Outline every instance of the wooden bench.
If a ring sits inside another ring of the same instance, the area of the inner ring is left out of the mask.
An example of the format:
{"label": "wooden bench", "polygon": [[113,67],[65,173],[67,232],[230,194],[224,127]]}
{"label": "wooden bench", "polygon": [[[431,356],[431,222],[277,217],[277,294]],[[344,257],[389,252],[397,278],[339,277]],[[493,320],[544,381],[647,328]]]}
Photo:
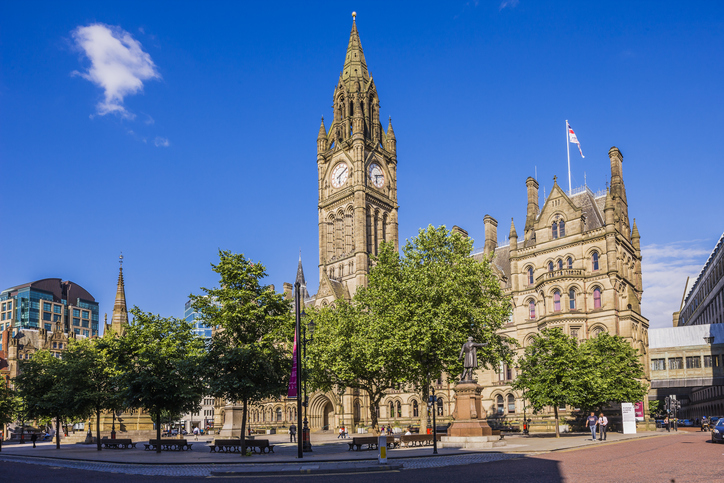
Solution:
{"label": "wooden bench", "polygon": [[273,453],[274,445],[269,444],[269,440],[263,439],[255,440],[246,440],[246,448],[250,449],[254,452],[265,453]]}
{"label": "wooden bench", "polygon": [[160,446],[162,451],[179,451],[192,450],[192,443],[188,443],[187,440],[183,439],[155,440],[153,439],[148,443],[144,443],[144,450],[154,450]]}
{"label": "wooden bench", "polygon": [[128,449],[135,448],[137,443],[133,443],[131,439],[117,439],[101,438],[101,445],[108,449]]}
{"label": "wooden bench", "polygon": [[[215,439],[211,445],[208,445],[211,452],[241,452],[241,439]],[[248,439],[246,445],[248,448]]]}
{"label": "wooden bench", "polygon": [[[408,446],[424,446],[433,444],[433,434],[414,434],[410,435],[401,435],[400,440],[401,445]],[[443,434],[437,434],[437,440],[440,441]]]}
{"label": "wooden bench", "polygon": [[376,450],[378,447],[378,436],[368,436],[366,437],[353,437],[351,442],[348,443],[349,447],[348,451],[352,450],[358,451],[364,448],[361,448],[366,445],[368,450]]}

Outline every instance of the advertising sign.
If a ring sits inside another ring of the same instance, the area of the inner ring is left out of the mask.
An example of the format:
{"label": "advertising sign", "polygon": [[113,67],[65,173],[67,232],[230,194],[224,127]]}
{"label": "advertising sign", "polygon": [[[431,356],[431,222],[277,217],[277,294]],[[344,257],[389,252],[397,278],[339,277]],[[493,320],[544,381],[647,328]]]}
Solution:
{"label": "advertising sign", "polygon": [[298,395],[298,378],[297,355],[297,347],[296,332],[295,335],[293,349],[293,360],[291,373],[289,382],[288,391],[287,397],[292,398],[296,398]]}
{"label": "advertising sign", "polygon": [[640,401],[635,403],[634,404],[636,421],[643,421],[644,419],[644,405],[643,401]]}
{"label": "advertising sign", "polygon": [[623,428],[623,434],[636,434],[636,421],[634,405],[631,403],[621,403],[622,416]]}

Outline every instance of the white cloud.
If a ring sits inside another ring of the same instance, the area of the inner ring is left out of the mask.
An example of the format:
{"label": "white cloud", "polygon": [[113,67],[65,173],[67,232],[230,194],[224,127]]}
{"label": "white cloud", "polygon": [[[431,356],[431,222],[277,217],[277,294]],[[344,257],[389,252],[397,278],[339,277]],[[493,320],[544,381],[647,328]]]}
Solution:
{"label": "white cloud", "polygon": [[156,122],[155,121],[150,115],[146,114],[145,114],[147,117],[147,119],[143,122],[148,125],[152,125]]}
{"label": "white cloud", "polygon": [[158,147],[168,147],[170,146],[170,142],[167,138],[157,137],[156,137],[154,141],[155,146]]}
{"label": "white cloud", "polygon": [[502,10],[507,7],[514,8],[519,4],[519,0],[503,0],[500,5],[499,10]]}
{"label": "white cloud", "polygon": [[691,285],[702,268],[713,248],[710,241],[701,240],[675,242],[663,245],[649,245],[642,247],[642,271],[644,291],[642,306],[643,315],[649,319],[651,328],[672,327],[672,314],[679,310],[685,287],[687,277],[690,277],[689,285]]}
{"label": "white cloud", "polygon": [[130,120],[136,116],[125,109],[123,102],[125,97],[143,90],[143,81],[161,78],[149,54],[143,51],[141,44],[128,33],[119,27],[108,26],[103,24],[90,24],[92,25],[78,27],[71,33],[76,44],[90,61],[91,65],[87,72],[74,71],[73,75],[78,75],[104,89],[104,100],[97,104],[97,113],[101,116],[112,112]]}

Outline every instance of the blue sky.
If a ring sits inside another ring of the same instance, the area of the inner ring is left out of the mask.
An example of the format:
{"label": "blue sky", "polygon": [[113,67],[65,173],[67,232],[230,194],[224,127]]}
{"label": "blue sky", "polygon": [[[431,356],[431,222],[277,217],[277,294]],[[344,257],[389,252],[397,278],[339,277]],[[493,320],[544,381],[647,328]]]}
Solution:
{"label": "blue sky", "polygon": [[637,220],[644,248],[644,313],[654,326],[669,326],[687,275],[695,275],[724,229],[721,193],[724,111],[724,7],[716,2],[550,2],[499,0],[462,2],[87,2],[3,2],[0,8],[0,205],[3,212],[0,242],[0,289],[49,276],[69,279],[89,290],[101,304],[101,312],[112,312],[119,252],[124,251],[127,301],[150,312],[181,316],[187,295],[218,282],[210,268],[219,248],[240,252],[267,265],[271,284],[293,281],[300,248],[311,293],[318,284],[316,140],[321,115],[331,118],[332,93],[342,67],[354,9],[368,66],[379,91],[382,117],[392,116],[398,143],[399,237],[408,239],[427,224],[464,227],[482,247],[484,214],[498,218],[504,235],[512,216],[521,229],[526,210],[525,178],[536,173],[542,189],[550,192],[553,175],[566,179],[565,119],[575,128],[586,159],[571,151],[573,185],[604,189],[609,175],[608,148],[621,148],[631,217]]}

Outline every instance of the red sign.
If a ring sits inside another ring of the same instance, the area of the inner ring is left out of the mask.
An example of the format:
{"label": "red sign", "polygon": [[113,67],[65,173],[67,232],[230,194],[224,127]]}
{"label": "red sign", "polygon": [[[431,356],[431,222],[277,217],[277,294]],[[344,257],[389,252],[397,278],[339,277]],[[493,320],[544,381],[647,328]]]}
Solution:
{"label": "red sign", "polygon": [[637,420],[643,420],[644,418],[644,405],[643,401],[639,401],[639,402],[634,403],[635,416]]}
{"label": "red sign", "polygon": [[295,334],[293,350],[293,362],[288,389],[288,393],[287,397],[294,398],[298,397],[298,378],[297,355],[297,347],[296,332]]}

